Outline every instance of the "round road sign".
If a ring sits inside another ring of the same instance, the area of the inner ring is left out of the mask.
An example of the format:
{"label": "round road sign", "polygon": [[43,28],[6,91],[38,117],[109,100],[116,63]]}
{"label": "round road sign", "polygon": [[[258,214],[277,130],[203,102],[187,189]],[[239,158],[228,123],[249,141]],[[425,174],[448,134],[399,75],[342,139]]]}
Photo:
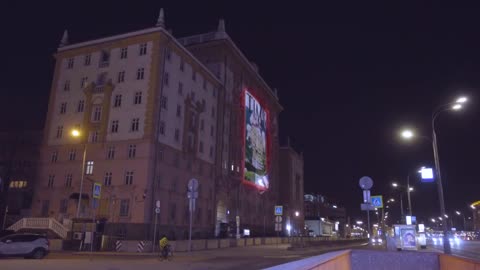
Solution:
{"label": "round road sign", "polygon": [[373,181],[370,177],[366,176],[364,176],[360,178],[359,183],[360,187],[364,190],[370,190],[373,185]]}

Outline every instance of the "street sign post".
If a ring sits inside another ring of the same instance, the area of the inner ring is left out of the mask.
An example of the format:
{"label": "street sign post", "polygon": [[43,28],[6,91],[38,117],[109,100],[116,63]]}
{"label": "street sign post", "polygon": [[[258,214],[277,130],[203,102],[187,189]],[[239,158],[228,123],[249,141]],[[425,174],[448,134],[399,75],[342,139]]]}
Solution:
{"label": "street sign post", "polygon": [[155,204],[155,208],[154,223],[154,231],[153,238],[152,249],[152,253],[156,252],[155,251],[156,241],[156,233],[157,225],[158,215],[160,212],[160,207],[161,203],[160,200],[157,200]]}
{"label": "street sign post", "polygon": [[374,195],[376,196],[371,196],[371,203],[374,208],[383,208],[383,197],[380,195]]}
{"label": "street sign post", "polygon": [[189,180],[187,187],[188,189],[187,196],[189,200],[190,223],[189,234],[189,252],[191,252],[191,245],[192,225],[193,213],[195,210],[195,201],[198,197],[198,188],[199,184],[197,179],[193,178]]}
{"label": "street sign post", "polygon": [[369,211],[371,211],[370,188],[371,189],[373,185],[373,179],[367,176],[364,176],[359,179],[359,185],[363,191],[363,197],[364,203],[360,205],[362,210],[367,212],[367,230],[370,235],[370,220]]}
{"label": "street sign post", "polygon": [[100,183],[96,182],[95,182],[93,186],[92,197],[96,199],[100,199],[101,197],[101,189],[102,185]]}
{"label": "street sign post", "polygon": [[274,210],[274,215],[278,216],[282,216],[283,214],[283,206],[281,205],[275,205]]}

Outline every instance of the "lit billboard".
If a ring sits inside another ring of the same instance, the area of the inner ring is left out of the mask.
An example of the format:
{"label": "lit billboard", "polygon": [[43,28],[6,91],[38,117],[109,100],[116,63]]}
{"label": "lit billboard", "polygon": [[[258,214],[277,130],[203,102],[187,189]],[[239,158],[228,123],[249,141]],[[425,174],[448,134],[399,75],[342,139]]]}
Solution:
{"label": "lit billboard", "polygon": [[245,139],[244,172],[244,180],[262,189],[269,189],[269,181],[267,173],[268,171],[267,164],[268,166],[267,143],[267,113],[257,99],[247,91],[245,91]]}

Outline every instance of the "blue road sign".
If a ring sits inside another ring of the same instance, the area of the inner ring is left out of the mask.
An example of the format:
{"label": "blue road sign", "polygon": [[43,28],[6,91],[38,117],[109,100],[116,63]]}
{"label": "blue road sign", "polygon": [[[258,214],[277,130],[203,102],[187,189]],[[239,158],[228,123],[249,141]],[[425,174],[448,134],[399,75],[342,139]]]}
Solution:
{"label": "blue road sign", "polygon": [[376,208],[383,208],[383,199],[381,195],[376,195],[378,196],[371,196],[371,205]]}
{"label": "blue road sign", "polygon": [[284,215],[283,214],[283,206],[279,205],[276,205],[274,209],[274,214],[278,216]]}
{"label": "blue road sign", "polygon": [[99,183],[94,183],[92,195],[92,197],[96,199],[100,199],[101,195],[101,184]]}

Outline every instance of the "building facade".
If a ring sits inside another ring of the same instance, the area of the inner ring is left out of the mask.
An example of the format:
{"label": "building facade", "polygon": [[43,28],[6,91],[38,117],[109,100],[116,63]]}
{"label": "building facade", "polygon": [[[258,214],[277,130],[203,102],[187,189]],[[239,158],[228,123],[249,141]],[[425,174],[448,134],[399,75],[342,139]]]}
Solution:
{"label": "building facade", "polygon": [[30,215],[30,210],[32,202],[33,190],[35,184],[39,153],[42,136],[41,131],[13,131],[9,132],[0,132],[0,212],[2,228],[7,227],[22,217]]}
{"label": "building facade", "polygon": [[304,205],[304,168],[303,155],[298,153],[289,145],[280,148],[280,175],[281,183],[280,191],[281,205],[283,205],[285,222],[284,231],[296,235],[301,234],[304,230],[304,220],[305,216]]}
{"label": "building facade", "polygon": [[[230,213],[260,228],[259,213],[251,211],[253,204],[257,209],[267,197],[273,206],[275,196],[271,192],[261,195],[242,184],[240,177],[242,165],[242,129],[237,126],[245,107],[239,108],[244,93],[243,88],[248,88],[262,99],[269,112],[269,121],[277,123],[277,117],[281,107],[273,93],[254,70],[243,62],[244,57],[222,28],[217,30],[220,49],[214,47],[212,59],[201,58],[204,52],[186,44],[185,39],[176,40],[166,29],[162,10],[155,27],[128,33],[70,45],[66,32],[55,56],[56,62],[41,153],[41,164],[33,211],[34,216],[46,216],[68,221],[77,218],[94,218],[106,221],[108,234],[144,239],[151,234],[156,200],[160,201],[160,211],[158,215],[159,231],[173,238],[184,238],[188,235],[189,211],[187,196],[187,182],[194,177],[200,182],[193,219],[194,237],[208,237],[218,233],[222,223],[227,222]],[[93,207],[92,191],[93,183],[102,183],[102,192],[97,208]],[[274,157],[269,172],[272,182],[278,181]],[[243,200],[245,207],[231,202],[234,187],[238,187],[236,203]],[[278,150],[275,139],[270,139],[268,150],[273,153]],[[79,130],[80,137],[70,136],[73,129]],[[232,58],[230,65],[223,65],[224,58]],[[82,160],[85,153],[85,164],[82,172]],[[209,42],[199,45],[209,47]],[[239,78],[244,78],[239,85]]]}
{"label": "building facade", "polygon": [[470,207],[471,207],[473,216],[473,225],[472,227],[473,231],[480,231],[480,201],[475,201],[477,202],[472,203]]}

